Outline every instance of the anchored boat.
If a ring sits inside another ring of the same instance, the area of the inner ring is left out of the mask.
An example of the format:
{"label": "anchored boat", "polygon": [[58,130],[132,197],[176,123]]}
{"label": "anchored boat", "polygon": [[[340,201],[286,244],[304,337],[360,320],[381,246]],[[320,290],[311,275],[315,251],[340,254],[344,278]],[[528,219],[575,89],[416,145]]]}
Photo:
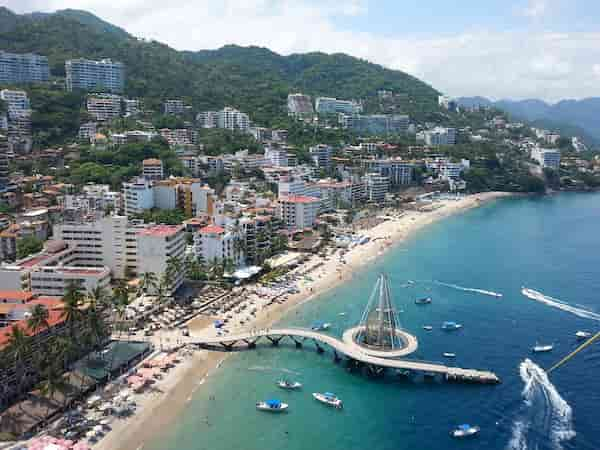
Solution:
{"label": "anchored boat", "polygon": [[554,346],[552,344],[550,345],[542,345],[536,344],[532,349],[533,352],[536,353],[541,353],[550,352],[552,351]]}
{"label": "anchored boat", "polygon": [[480,431],[480,426],[472,426],[468,424],[462,424],[455,429],[451,431],[451,436],[455,438],[462,438],[471,437],[477,435]]}
{"label": "anchored boat", "polygon": [[275,399],[265,401],[256,403],[256,408],[261,411],[278,412],[282,412],[287,410],[289,405],[280,401]]}
{"label": "anchored boat", "polygon": [[312,330],[315,331],[324,331],[329,329],[330,327],[331,329],[331,323],[321,322],[315,322],[311,327]]}
{"label": "anchored boat", "polygon": [[590,332],[583,331],[579,331],[575,333],[576,338],[579,340],[584,340],[589,339],[592,335],[592,333]]}
{"label": "anchored boat", "polygon": [[342,402],[335,394],[328,392],[324,393],[314,393],[312,394],[315,399],[320,402],[336,408],[340,409],[344,406]]}
{"label": "anchored boat", "polygon": [[443,355],[444,357],[449,358],[455,358],[457,354],[449,352],[444,352]]}
{"label": "anchored boat", "polygon": [[428,325],[424,326],[423,325],[423,329],[426,331],[432,331],[433,329],[433,327],[431,326],[426,326]]}
{"label": "anchored boat", "polygon": [[277,383],[278,386],[283,389],[290,390],[300,389],[302,386],[302,384],[298,382],[292,382],[285,380],[279,380]]}
{"label": "anchored boat", "polygon": [[454,331],[459,329],[462,328],[462,325],[457,323],[453,321],[447,321],[443,323],[442,328],[443,330],[450,331]]}
{"label": "anchored boat", "polygon": [[420,305],[424,305],[431,304],[432,302],[432,298],[430,297],[426,297],[422,298],[419,298],[415,300],[415,304]]}

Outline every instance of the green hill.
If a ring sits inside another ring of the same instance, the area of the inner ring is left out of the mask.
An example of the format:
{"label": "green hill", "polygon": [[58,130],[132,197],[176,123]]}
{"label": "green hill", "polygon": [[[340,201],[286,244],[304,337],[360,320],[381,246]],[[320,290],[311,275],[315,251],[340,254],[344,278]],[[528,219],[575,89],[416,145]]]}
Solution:
{"label": "green hill", "polygon": [[282,56],[264,48],[229,46],[213,51],[181,52],[161,43],[139,39],[87,12],[75,10],[66,10],[51,14],[38,14],[18,15],[5,8],[0,8],[0,49],[18,52],[35,52],[49,57],[52,76],[64,77],[64,60],[82,56],[91,59],[110,58],[124,62],[127,69],[126,95],[145,98],[148,106],[157,108],[160,101],[168,97],[184,97],[198,110],[231,105],[249,112],[258,124],[271,125],[284,114],[287,94],[298,91],[314,96],[325,95],[346,98],[359,98],[374,97],[378,89],[387,89],[407,95],[400,110],[418,117],[428,112],[437,110],[437,93],[432,87],[405,73],[388,69],[347,55],[315,53]]}

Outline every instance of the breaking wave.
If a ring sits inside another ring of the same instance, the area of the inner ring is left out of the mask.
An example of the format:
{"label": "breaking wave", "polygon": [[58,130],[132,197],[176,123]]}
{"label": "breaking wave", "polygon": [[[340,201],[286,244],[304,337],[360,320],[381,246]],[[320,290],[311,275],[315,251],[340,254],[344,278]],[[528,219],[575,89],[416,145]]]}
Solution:
{"label": "breaking wave", "polygon": [[571,439],[576,435],[573,427],[572,414],[572,408],[561,396],[554,385],[549,380],[546,372],[530,360],[526,359],[519,365],[520,375],[525,385],[522,392],[524,405],[512,427],[512,435],[507,447],[510,450],[525,450],[538,448],[542,440],[549,439],[552,448],[556,450],[562,450],[562,443]]}
{"label": "breaking wave", "polygon": [[600,314],[588,310],[583,308],[577,307],[552,297],[547,296],[540,292],[535,290],[523,287],[521,291],[523,295],[531,299],[549,306],[575,315],[579,317],[593,320],[600,321]]}
{"label": "breaking wave", "polygon": [[465,287],[457,285],[438,281],[434,281],[435,284],[446,287],[466,292],[470,292],[499,298],[503,296],[503,294],[487,290],[472,288]]}

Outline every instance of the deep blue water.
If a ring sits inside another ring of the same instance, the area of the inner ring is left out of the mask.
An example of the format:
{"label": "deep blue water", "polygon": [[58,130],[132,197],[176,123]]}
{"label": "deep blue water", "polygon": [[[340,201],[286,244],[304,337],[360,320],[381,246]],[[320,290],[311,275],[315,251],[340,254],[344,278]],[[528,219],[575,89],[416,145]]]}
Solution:
{"label": "deep blue water", "polygon": [[[573,334],[578,330],[597,331],[600,324],[535,302],[520,294],[521,285],[592,311],[600,312],[600,194],[562,194],[554,197],[506,199],[456,216],[426,228],[358,274],[351,281],[292,312],[282,322],[305,327],[317,319],[334,323],[333,335],[357,322],[379,272],[384,270],[391,275],[393,295],[404,327],[419,337],[418,358],[440,362],[442,352],[456,352],[456,366],[494,370],[504,382],[496,387],[368,378],[333,363],[330,355],[307,350],[261,348],[229,358],[200,388],[178,421],[153,448],[157,450],[227,450],[282,449],[346,450],[371,448],[385,450],[431,449],[600,449],[600,347],[591,346],[549,377],[554,387],[535,381],[525,403],[519,365],[528,357],[545,369],[577,346]],[[276,396],[290,404],[290,412],[279,416],[256,412],[254,402]],[[448,431],[464,421],[482,426],[480,436],[470,441],[454,441]],[[309,393],[328,390],[344,399],[344,411],[335,411],[315,402]],[[304,382],[303,392],[279,392],[273,382],[284,376]],[[502,293],[502,299],[431,284],[432,280]],[[444,320],[456,320],[465,326],[460,332],[448,334],[438,329]],[[556,344],[552,354],[532,355],[530,349],[536,342]],[[432,295],[433,305],[422,307],[413,304],[415,296]],[[572,410],[572,421],[560,417],[569,406]],[[418,281],[414,287],[402,288],[407,279]],[[433,324],[434,331],[427,333],[421,327]],[[577,435],[569,440],[560,438],[574,431]]]}

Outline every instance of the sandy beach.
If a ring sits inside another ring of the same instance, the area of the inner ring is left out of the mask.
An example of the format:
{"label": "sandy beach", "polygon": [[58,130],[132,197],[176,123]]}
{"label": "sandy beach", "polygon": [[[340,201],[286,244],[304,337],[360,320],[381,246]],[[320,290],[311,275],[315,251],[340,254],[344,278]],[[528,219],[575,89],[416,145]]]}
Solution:
{"label": "sandy beach", "polygon": [[[370,237],[370,242],[350,248],[343,257],[347,264],[340,263],[339,252],[325,260],[316,254],[298,270],[305,270],[309,267],[317,266],[310,274],[311,281],[304,279],[298,282],[299,293],[289,296],[285,302],[265,305],[257,312],[255,319],[242,325],[234,320],[229,328],[232,333],[241,329],[262,328],[271,326],[297,306],[352,278],[354,272],[396,245],[404,241],[413,233],[432,223],[452,215],[511,194],[492,192],[461,197],[457,200],[442,200],[433,204],[434,208],[429,212],[407,211],[398,217],[393,217],[369,230],[361,230],[359,234]],[[206,378],[218,373],[221,362],[228,354],[204,351],[196,351],[158,382],[154,391],[137,396],[138,410],[134,416],[113,422],[111,432],[93,448],[101,450],[139,450],[162,434],[184,409],[196,390],[200,388]],[[215,332],[211,321],[204,317],[191,322],[189,326],[192,337]]]}

